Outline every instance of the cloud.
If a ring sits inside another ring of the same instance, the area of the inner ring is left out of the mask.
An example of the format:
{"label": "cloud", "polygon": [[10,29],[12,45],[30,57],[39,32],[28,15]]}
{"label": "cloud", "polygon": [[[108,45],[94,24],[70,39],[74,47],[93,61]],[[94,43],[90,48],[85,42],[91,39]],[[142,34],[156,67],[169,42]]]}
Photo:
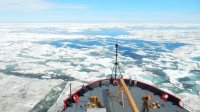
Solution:
{"label": "cloud", "polygon": [[88,9],[89,7],[85,5],[79,4],[75,4],[77,5],[73,4],[66,4],[60,5],[62,4],[58,4],[56,5],[55,3],[54,8],[57,9]]}
{"label": "cloud", "polygon": [[64,4],[52,2],[48,2],[47,0],[0,0],[0,11],[17,12],[21,12],[38,11],[43,11],[57,9],[87,9],[88,7],[88,6],[81,4]]}
{"label": "cloud", "polygon": [[0,0],[0,7],[1,7],[0,11],[21,11],[36,10],[46,10],[52,7],[50,3],[49,5],[49,3],[44,1],[45,0]]}

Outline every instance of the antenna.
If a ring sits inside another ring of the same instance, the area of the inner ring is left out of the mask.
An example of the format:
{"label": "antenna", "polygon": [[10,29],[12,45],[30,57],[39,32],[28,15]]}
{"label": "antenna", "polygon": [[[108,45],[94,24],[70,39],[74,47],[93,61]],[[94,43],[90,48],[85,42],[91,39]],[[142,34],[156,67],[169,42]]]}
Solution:
{"label": "antenna", "polygon": [[[116,42],[115,47],[115,61],[114,66],[112,71],[112,75],[114,70],[114,74],[115,76],[113,77],[117,78],[117,68],[119,71],[121,76],[121,73],[118,61],[118,44]],[[111,75],[111,77],[112,77],[112,76]]]}

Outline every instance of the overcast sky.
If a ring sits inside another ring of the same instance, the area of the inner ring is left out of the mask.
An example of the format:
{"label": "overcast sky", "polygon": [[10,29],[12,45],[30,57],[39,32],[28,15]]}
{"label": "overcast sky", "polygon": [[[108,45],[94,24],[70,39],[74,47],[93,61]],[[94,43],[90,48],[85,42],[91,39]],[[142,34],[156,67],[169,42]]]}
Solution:
{"label": "overcast sky", "polygon": [[0,0],[0,22],[196,22],[200,23],[200,0]]}

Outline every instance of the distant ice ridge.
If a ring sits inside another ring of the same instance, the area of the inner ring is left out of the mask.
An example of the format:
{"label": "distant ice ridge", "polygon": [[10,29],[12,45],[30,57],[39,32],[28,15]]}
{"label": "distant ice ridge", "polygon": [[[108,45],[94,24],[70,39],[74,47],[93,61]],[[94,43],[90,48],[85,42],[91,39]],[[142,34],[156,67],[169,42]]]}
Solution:
{"label": "distant ice ridge", "polygon": [[[3,41],[14,41],[19,40],[17,41],[24,40],[35,41],[39,41],[47,39],[66,39],[87,38],[85,39],[92,38],[105,38],[111,36],[111,33],[107,32],[107,34],[105,33],[100,32],[102,31],[106,31],[107,30],[113,33],[117,33],[116,38],[135,39],[153,40],[156,41],[172,41],[181,42],[192,43],[197,41],[193,41],[194,39],[199,41],[200,25],[200,24],[162,24],[148,23],[144,24],[140,23],[104,23],[103,25],[100,23],[92,24],[94,23],[86,24],[51,24],[53,23],[45,24],[37,24],[25,23],[23,24],[1,24],[0,29],[1,38],[0,40]],[[118,32],[122,32],[121,36]],[[114,30],[114,32],[111,31]]]}
{"label": "distant ice ridge", "polygon": [[[124,77],[129,78],[131,77],[154,85],[179,96],[183,99],[184,102],[188,102],[190,109],[198,110],[200,105],[198,101],[199,97],[200,85],[199,86],[200,61],[192,59],[195,57],[199,57],[200,51],[200,24],[140,24],[130,23],[126,24],[122,23],[116,23],[100,24],[0,24],[0,73],[5,75],[0,75],[0,80],[7,80],[8,86],[12,85],[13,76],[19,79],[22,84],[28,85],[37,82],[47,86],[46,81],[52,81],[53,85],[47,88],[49,91],[62,80],[72,81],[75,88],[76,88],[85,83],[110,76],[114,61],[113,44],[118,43],[120,47],[119,61]],[[63,99],[68,96],[67,89],[69,82],[57,102],[53,107],[58,107],[58,111],[62,107]],[[19,107],[23,110],[29,110],[43,98],[38,96],[33,105],[29,106]],[[28,92],[36,91],[37,93],[41,91],[35,89],[40,88],[40,85],[35,84],[34,88],[27,89]],[[11,94],[7,93],[8,97],[1,96],[9,101],[4,104],[9,105],[12,103]],[[18,91],[22,87],[14,86],[15,90],[16,90],[14,94],[22,94]],[[8,87],[1,86],[1,90],[6,90]],[[49,93],[46,92],[40,96],[44,96]],[[24,99],[28,102],[33,102],[29,99]],[[5,81],[0,81],[5,86]],[[16,105],[21,105],[19,101]],[[27,78],[30,83],[27,83]],[[4,108],[1,106],[0,110]],[[1,92],[0,95],[4,95]],[[17,106],[15,109],[18,110]]]}

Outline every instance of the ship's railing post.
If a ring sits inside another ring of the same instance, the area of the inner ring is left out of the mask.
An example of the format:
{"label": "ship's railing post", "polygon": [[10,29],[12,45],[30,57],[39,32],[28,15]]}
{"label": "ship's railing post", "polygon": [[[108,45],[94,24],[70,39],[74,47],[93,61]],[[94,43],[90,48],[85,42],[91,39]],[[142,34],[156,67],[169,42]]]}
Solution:
{"label": "ship's railing post", "polygon": [[71,82],[70,84],[70,97],[71,95]]}

